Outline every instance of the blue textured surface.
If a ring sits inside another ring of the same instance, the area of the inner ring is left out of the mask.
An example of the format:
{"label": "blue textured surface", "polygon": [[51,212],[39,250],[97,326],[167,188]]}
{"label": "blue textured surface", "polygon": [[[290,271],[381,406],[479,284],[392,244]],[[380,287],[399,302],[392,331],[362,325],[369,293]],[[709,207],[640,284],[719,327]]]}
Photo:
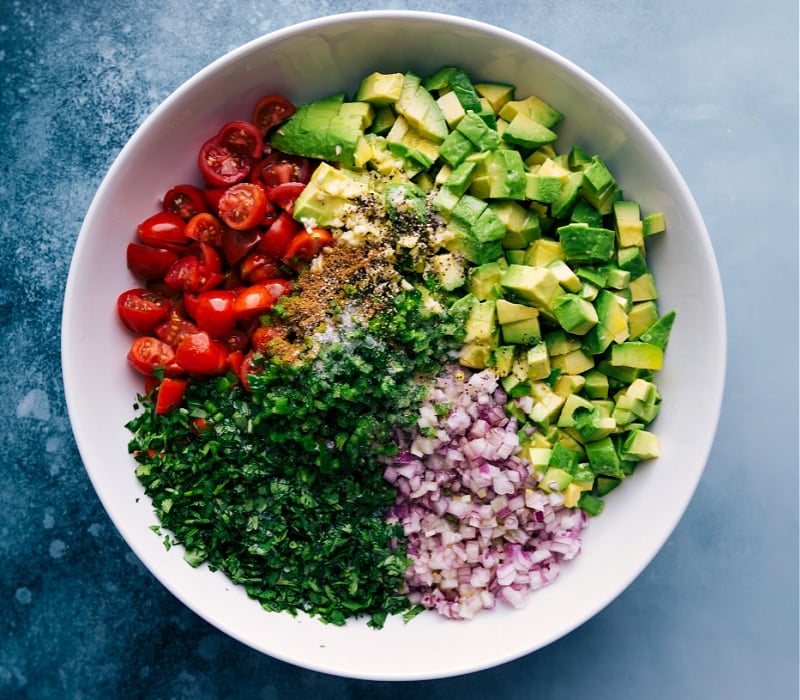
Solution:
{"label": "blue textured surface", "polygon": [[[569,698],[796,698],[798,694],[798,287],[798,10],[796,0],[653,3],[636,0],[509,2],[333,2],[319,1],[114,3],[98,0],[70,3],[1,0],[0,13],[0,395],[0,698],[150,698]],[[385,8],[441,10],[491,22],[547,44],[606,83],[643,118],[677,162],[704,214],[720,263],[728,308],[730,354],[726,398],[717,439],[704,477],[685,517],[660,554],[628,590],[593,620],[540,652],[492,670],[450,680],[395,684],[353,681],[306,671],[260,655],[215,630],[179,603],[142,567],[119,536],[92,491],[71,436],[61,385],[59,346],[60,307],[73,245],[94,191],[116,154],[146,115],[177,86],[219,55],[262,33],[329,12]]]}

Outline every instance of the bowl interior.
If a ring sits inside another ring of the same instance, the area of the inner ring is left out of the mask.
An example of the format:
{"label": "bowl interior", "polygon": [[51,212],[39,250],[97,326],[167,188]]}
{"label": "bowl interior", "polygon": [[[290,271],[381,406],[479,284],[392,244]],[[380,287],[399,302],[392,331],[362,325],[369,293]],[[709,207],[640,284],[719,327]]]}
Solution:
{"label": "bowl interior", "polygon": [[[88,474],[109,515],[137,556],[174,595],[215,626],[254,648],[292,663],[333,674],[374,679],[416,679],[448,676],[486,668],[534,651],[566,634],[606,606],[642,571],[677,525],[702,474],[716,428],[722,396],[726,347],[721,284],[709,238],[689,191],[667,154],[631,111],[590,76],[542,46],[507,32],[467,20],[426,13],[369,11],[312,21],[263,37],[223,57],[184,84],[148,118],[120,154],[97,192],[77,241],[64,302],[62,347],[65,389],[73,429]],[[513,83],[520,97],[533,92],[566,114],[556,146],[563,151],[576,142],[607,161],[629,197],[638,200],[646,211],[664,211],[669,231],[651,244],[651,260],[660,289],[662,311],[676,309],[677,320],[658,382],[665,402],[654,428],[661,438],[663,456],[644,467],[607,499],[607,509],[585,532],[583,554],[565,567],[557,583],[531,596],[524,610],[494,610],[466,623],[452,623],[429,613],[406,625],[394,618],[379,632],[357,621],[335,628],[301,616],[265,613],[222,575],[186,566],[178,549],[167,552],[149,526],[157,522],[134,474],[125,425],[141,383],[124,360],[131,340],[115,316],[116,295],[137,283],[126,268],[124,251],[140,221],[158,208],[160,196],[175,183],[198,181],[195,160],[199,146],[227,120],[247,117],[257,97],[274,91],[300,102],[344,89],[350,94],[370,71],[412,71],[424,75],[445,64],[458,65],[476,78]]]}

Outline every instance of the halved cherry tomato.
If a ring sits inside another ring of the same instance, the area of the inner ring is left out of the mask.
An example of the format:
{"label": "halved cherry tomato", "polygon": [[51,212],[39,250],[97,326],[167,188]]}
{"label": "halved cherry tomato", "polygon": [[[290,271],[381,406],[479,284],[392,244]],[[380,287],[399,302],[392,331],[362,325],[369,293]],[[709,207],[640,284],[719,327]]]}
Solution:
{"label": "halved cherry tomato", "polygon": [[187,221],[185,233],[189,239],[213,245],[218,247],[222,245],[222,234],[223,230],[221,221],[210,212],[200,212]]}
{"label": "halved cherry tomato", "polygon": [[249,381],[248,379],[250,375],[263,373],[263,367],[256,358],[256,356],[261,354],[253,350],[252,350],[244,355],[238,372],[240,381],[245,389],[249,391],[250,390]]}
{"label": "halved cherry tomato", "polygon": [[217,135],[203,143],[198,155],[198,165],[205,182],[215,187],[226,187],[245,180],[251,171],[253,163],[252,158],[246,154],[231,152],[220,141]]}
{"label": "halved cherry tomato", "polygon": [[260,252],[252,252],[240,262],[239,267],[240,276],[243,281],[249,284],[253,284],[281,276],[281,268],[279,262],[270,256]]}
{"label": "halved cherry tomato", "polygon": [[281,95],[271,94],[263,97],[256,103],[253,112],[252,121],[259,128],[261,135],[266,135],[269,130],[284,121],[296,111],[296,107],[286,98]]}
{"label": "halved cherry tomato", "polygon": [[228,348],[223,343],[213,340],[209,334],[203,331],[185,336],[180,342],[175,352],[175,359],[178,365],[191,374],[215,375],[224,372],[227,367]]}
{"label": "halved cherry tomato", "polygon": [[197,304],[194,311],[194,317],[199,328],[209,333],[214,339],[223,339],[234,331],[236,320],[234,312],[234,305],[237,296],[233,291],[219,290],[208,290],[200,293],[197,299]]}
{"label": "halved cherry tomato", "polygon": [[268,354],[272,341],[279,336],[279,332],[274,327],[268,326],[260,326],[256,328],[251,337],[251,343],[254,350],[263,354]]}
{"label": "halved cherry tomato", "polygon": [[287,249],[282,259],[287,265],[296,265],[302,262],[307,262],[311,260],[324,248],[334,244],[334,240],[330,232],[325,229],[319,228],[311,228],[313,229],[300,231],[292,240]]}
{"label": "halved cherry tomato", "polygon": [[155,410],[156,414],[165,414],[170,412],[176,408],[181,402],[188,384],[187,380],[169,377],[165,377],[158,387]]}
{"label": "halved cherry tomato", "polygon": [[246,231],[240,231],[226,227],[223,230],[222,250],[225,260],[229,265],[233,265],[240,261],[258,243],[261,232],[257,227]]}
{"label": "halved cherry tomato", "polygon": [[257,250],[275,259],[282,259],[295,235],[302,230],[302,225],[291,217],[287,212],[283,212],[264,233],[261,237],[257,246]]}
{"label": "halved cherry tomato", "polygon": [[231,153],[247,156],[254,159],[262,156],[264,147],[261,132],[254,124],[244,121],[231,121],[224,125],[218,134],[219,143]]}
{"label": "halved cherry tomato", "polygon": [[117,307],[120,318],[127,328],[138,334],[143,334],[151,331],[168,316],[172,304],[170,300],[162,295],[147,289],[135,288],[123,292],[118,298]]}
{"label": "halved cherry tomato", "polygon": [[227,363],[230,370],[238,376],[241,370],[242,362],[243,364],[244,355],[242,351],[237,349],[229,353],[227,359]]}
{"label": "halved cherry tomato", "polygon": [[266,213],[267,200],[264,190],[260,185],[248,182],[242,182],[228,188],[220,199],[218,207],[219,215],[226,225],[236,230],[248,230],[261,223]]}
{"label": "halved cherry tomato", "polygon": [[305,188],[307,184],[299,182],[287,182],[282,184],[267,188],[265,192],[267,199],[281,207],[287,214],[292,214],[295,201]]}
{"label": "halved cherry tomato", "polygon": [[152,215],[139,224],[137,231],[142,243],[155,247],[168,247],[172,244],[183,245],[188,242],[185,232],[186,222],[177,214],[171,211],[162,211]]}
{"label": "halved cherry tomato", "polygon": [[185,318],[175,311],[172,311],[167,319],[163,322],[155,327],[154,332],[158,339],[166,343],[172,347],[177,347],[184,337],[198,332],[199,328],[193,323]]}
{"label": "halved cherry tomato", "polygon": [[172,263],[178,258],[178,254],[165,248],[158,248],[134,242],[128,244],[126,255],[127,265],[133,275],[142,280],[154,280],[163,278]]}
{"label": "halved cherry tomato", "polygon": [[263,159],[256,168],[260,173],[260,180],[265,186],[269,187],[292,182],[308,183],[311,175],[311,165],[310,160],[302,156],[297,156],[275,151]]}
{"label": "halved cherry tomato", "polygon": [[170,267],[164,276],[165,283],[177,291],[196,291],[199,289],[200,275],[200,262],[197,256],[193,255],[184,255],[176,260]]}
{"label": "halved cherry tomato", "polygon": [[172,376],[180,373],[180,369],[175,363],[175,352],[171,346],[159,339],[151,336],[139,336],[133,341],[127,358],[132,367],[145,376],[150,376],[156,368],[164,368],[165,373]]}
{"label": "halved cherry tomato", "polygon": [[208,211],[208,206],[202,190],[194,185],[186,184],[181,184],[174,187],[167,191],[163,200],[163,209],[178,214],[184,221],[188,221],[194,216],[200,213]]}
{"label": "halved cherry tomato", "polygon": [[224,193],[227,187],[223,186],[216,186],[206,185],[203,190],[204,195],[208,203],[210,210],[214,212],[218,211],[218,206],[219,200]]}
{"label": "halved cherry tomato", "polygon": [[290,292],[292,287],[288,280],[274,279],[255,284],[241,291],[237,297],[234,306],[234,311],[238,319],[245,320],[271,309],[281,296]]}

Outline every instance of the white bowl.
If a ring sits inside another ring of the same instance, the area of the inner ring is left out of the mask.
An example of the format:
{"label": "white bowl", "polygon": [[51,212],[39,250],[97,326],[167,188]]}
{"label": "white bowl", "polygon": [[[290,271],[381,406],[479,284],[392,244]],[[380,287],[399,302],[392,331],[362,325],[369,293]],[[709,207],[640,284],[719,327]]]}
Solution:
{"label": "white bowl", "polygon": [[[368,679],[405,680],[451,676],[494,666],[534,651],[562,637],[603,609],[633,581],[660,549],[681,518],[699,482],[714,438],[722,399],[726,354],[724,305],[718,271],[707,231],[686,184],[657,140],[624,104],[591,76],[548,49],[513,33],[469,20],[431,13],[380,11],[339,15],[300,24],[264,36],[220,58],[176,90],[140,127],[113,164],[90,207],[76,245],[65,296],[62,332],[63,375],[70,418],[85,468],[107,512],[135,554],[173,594],[210,623],[254,649],[300,666],[338,675]],[[665,214],[669,231],[652,242],[650,259],[659,285],[662,310],[676,309],[677,319],[658,381],[665,402],[654,429],[660,435],[663,456],[645,466],[608,498],[604,513],[590,523],[581,555],[563,568],[559,581],[530,596],[526,608],[485,611],[469,622],[452,622],[428,612],[405,624],[395,617],[379,632],[356,620],[338,628],[309,618],[265,612],[221,574],[187,566],[178,548],[168,551],[148,527],[157,523],[127,451],[128,433],[124,427],[141,384],[125,364],[131,336],[119,326],[114,306],[118,293],[136,284],[126,267],[124,251],[139,221],[158,208],[160,195],[177,182],[196,180],[195,158],[199,145],[225,121],[247,116],[256,98],[268,92],[284,93],[297,103],[344,89],[351,93],[370,71],[412,71],[424,75],[445,64],[459,65],[472,76],[515,84],[519,95],[537,94],[565,113],[558,144],[578,143],[607,160],[627,196]]]}

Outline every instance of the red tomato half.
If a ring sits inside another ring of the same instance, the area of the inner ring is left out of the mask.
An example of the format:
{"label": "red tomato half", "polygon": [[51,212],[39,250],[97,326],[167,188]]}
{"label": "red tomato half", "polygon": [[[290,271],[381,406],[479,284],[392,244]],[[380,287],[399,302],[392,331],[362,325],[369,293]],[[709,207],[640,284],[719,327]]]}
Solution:
{"label": "red tomato half", "polygon": [[211,290],[199,293],[193,315],[198,326],[216,339],[224,339],[232,333],[236,324],[236,318],[234,312],[234,304],[237,296],[234,292],[225,290]]}
{"label": "red tomato half", "polygon": [[266,214],[267,202],[264,190],[260,185],[248,182],[242,182],[228,188],[220,199],[218,207],[220,216],[226,225],[236,230],[248,230],[261,223]]}
{"label": "red tomato half", "polygon": [[198,332],[199,328],[193,323],[185,318],[175,311],[172,311],[164,322],[155,327],[154,332],[158,338],[172,347],[176,347],[185,336]]}
{"label": "red tomato half", "polygon": [[268,256],[277,259],[282,259],[286,253],[289,246],[296,234],[302,230],[302,225],[291,217],[289,213],[283,212],[273,223],[261,237],[258,243],[257,249]]}
{"label": "red tomato half", "polygon": [[133,275],[142,280],[155,280],[163,278],[169,268],[178,258],[178,254],[165,248],[157,248],[131,241],[128,245],[126,253],[127,265]]}
{"label": "red tomato half", "polygon": [[233,265],[240,261],[258,243],[260,235],[260,230],[255,228],[245,231],[239,231],[225,227],[223,231],[222,249],[225,260],[229,265]]}
{"label": "red tomato half", "polygon": [[149,217],[139,224],[137,231],[142,243],[155,247],[166,247],[170,244],[184,245],[188,242],[185,232],[186,222],[177,214],[170,211],[161,211]]}
{"label": "red tomato half", "polygon": [[228,349],[226,345],[212,339],[208,333],[202,331],[185,336],[178,345],[175,354],[175,359],[178,365],[187,371],[194,374],[213,375],[222,373],[227,369],[227,363]]}
{"label": "red tomato half", "polygon": [[305,188],[307,184],[299,182],[287,182],[266,189],[266,197],[288,213],[292,215],[295,201]]}
{"label": "red tomato half", "polygon": [[271,309],[281,296],[291,292],[292,286],[288,280],[274,279],[255,284],[241,291],[237,297],[234,307],[234,311],[238,319],[245,320]]}
{"label": "red tomato half", "polygon": [[165,372],[173,376],[181,371],[175,364],[175,353],[171,346],[157,338],[150,336],[140,336],[134,340],[127,357],[131,366],[143,375],[150,376],[156,368],[164,368]]}
{"label": "red tomato half", "polygon": [[180,184],[170,189],[165,195],[163,201],[163,209],[178,214],[184,221],[188,221],[194,216],[200,213],[209,210],[202,190],[194,185],[186,184]]}
{"label": "red tomato half", "polygon": [[186,226],[186,235],[189,239],[213,245],[218,247],[222,245],[222,224],[218,218],[209,212],[200,212],[188,220]]}
{"label": "red tomato half", "polygon": [[229,150],[220,142],[218,136],[214,136],[203,144],[198,155],[198,165],[205,182],[214,187],[226,187],[242,181],[248,177],[252,167],[252,158],[246,154],[236,153]]}
{"label": "red tomato half", "polygon": [[286,98],[280,95],[271,94],[263,97],[256,104],[253,111],[252,121],[259,128],[261,135],[266,135],[268,131],[288,118],[296,111],[296,107]]}
{"label": "red tomato half", "polygon": [[306,158],[276,151],[265,157],[253,170],[260,174],[260,180],[265,186],[270,187],[291,182],[297,182],[308,183],[311,175],[311,162]]}
{"label": "red tomato half", "polygon": [[156,414],[165,414],[170,412],[176,408],[182,401],[188,382],[184,379],[165,377],[158,387],[155,410]]}
{"label": "red tomato half", "polygon": [[264,147],[261,133],[255,125],[245,121],[231,121],[224,125],[218,134],[218,139],[223,148],[232,153],[253,158],[258,158],[262,156]]}
{"label": "red tomato half", "polygon": [[273,258],[260,252],[252,252],[239,263],[239,270],[242,281],[250,284],[254,284],[278,277],[282,274],[279,262]]}
{"label": "red tomato half", "polygon": [[294,265],[303,262],[307,262],[311,260],[324,248],[334,244],[334,240],[330,232],[325,229],[319,228],[315,228],[308,230],[304,230],[297,234],[292,240],[282,260],[287,264]]}
{"label": "red tomato half", "polygon": [[171,306],[171,301],[161,294],[145,289],[136,288],[125,291],[118,298],[117,307],[120,318],[127,328],[138,334],[143,334],[151,331],[168,316]]}

